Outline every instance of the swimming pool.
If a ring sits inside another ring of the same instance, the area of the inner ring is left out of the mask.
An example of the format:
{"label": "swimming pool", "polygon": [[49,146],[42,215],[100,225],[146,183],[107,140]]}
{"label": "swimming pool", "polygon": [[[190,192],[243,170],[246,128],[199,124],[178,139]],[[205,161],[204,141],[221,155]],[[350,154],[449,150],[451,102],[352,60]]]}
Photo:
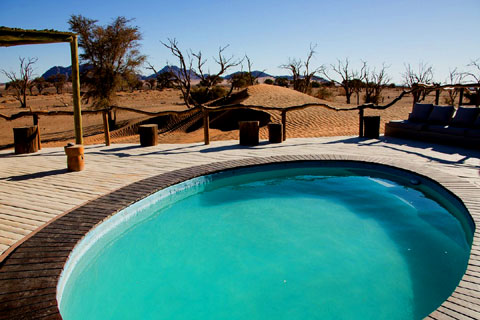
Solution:
{"label": "swimming pool", "polygon": [[472,234],[472,225],[462,206],[444,192],[429,185],[425,180],[387,172],[338,165],[326,168],[303,164],[289,164],[234,170],[194,179],[166,189],[120,212],[88,234],[71,255],[58,286],[58,296],[61,312],[65,319],[88,318],[174,318],[178,319],[209,318],[259,319],[272,318],[379,318],[392,317],[416,319],[428,315],[449,296],[464,273],[468,259]]}

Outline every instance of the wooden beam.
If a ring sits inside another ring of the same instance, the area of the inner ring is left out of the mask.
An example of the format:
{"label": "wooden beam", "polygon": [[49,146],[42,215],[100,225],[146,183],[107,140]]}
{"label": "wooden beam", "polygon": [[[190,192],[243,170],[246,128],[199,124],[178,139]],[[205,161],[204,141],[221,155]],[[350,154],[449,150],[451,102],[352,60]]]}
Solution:
{"label": "wooden beam", "polygon": [[364,108],[359,108],[359,136],[360,138],[364,137]]}
{"label": "wooden beam", "polygon": [[205,145],[209,145],[210,144],[209,127],[209,111],[204,108],[203,107],[203,111],[204,129],[204,141]]}
{"label": "wooden beam", "polygon": [[107,111],[103,111],[102,114],[104,129],[105,140],[105,144],[106,146],[110,146],[111,142],[110,141],[110,133],[109,126],[108,122]]}
{"label": "wooden beam", "polygon": [[36,127],[37,125],[37,132],[38,130],[37,137],[38,149],[41,150],[41,142],[40,131],[39,120],[39,116],[35,114],[33,116],[33,123]]}
{"label": "wooden beam", "polygon": [[459,100],[459,105],[460,107],[463,103],[464,89],[464,88],[462,88],[460,89]]}
{"label": "wooden beam", "polygon": [[283,110],[281,114],[282,118],[282,138],[284,142],[286,139],[286,115],[287,111],[285,110]]}
{"label": "wooden beam", "polygon": [[79,64],[78,55],[78,43],[77,36],[73,36],[72,42],[70,44],[71,50],[72,72],[72,87],[73,95],[74,117],[75,134],[76,140],[76,144],[83,144],[83,134],[81,113],[80,90]]}
{"label": "wooden beam", "polygon": [[15,28],[0,27],[0,46],[6,47],[19,45],[38,44],[54,43],[65,42],[71,42],[75,34],[68,32],[63,32],[52,30],[27,30]]}

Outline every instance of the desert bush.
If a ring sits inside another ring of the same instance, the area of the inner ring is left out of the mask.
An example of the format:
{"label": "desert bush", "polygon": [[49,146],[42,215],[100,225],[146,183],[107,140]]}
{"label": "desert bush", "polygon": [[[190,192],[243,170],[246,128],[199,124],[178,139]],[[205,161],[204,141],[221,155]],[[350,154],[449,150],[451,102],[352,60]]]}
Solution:
{"label": "desert bush", "polygon": [[67,79],[66,75],[62,74],[55,74],[57,75],[52,75],[49,77],[48,77],[46,81],[52,84],[56,88],[56,92],[57,94],[61,94],[63,91],[63,89]]}
{"label": "desert bush", "polygon": [[202,86],[198,86],[191,89],[191,96],[196,102],[201,104],[224,97],[228,94],[228,90],[227,90],[223,87],[219,86],[216,86],[209,88]]}
{"label": "desert bush", "polygon": [[312,81],[311,83],[311,87],[314,88],[320,88],[321,86],[321,84],[320,83],[316,81]]}
{"label": "desert bush", "polygon": [[176,85],[176,78],[174,73],[170,71],[168,71],[161,73],[157,74],[157,89],[162,90],[166,88],[174,88]]}
{"label": "desert bush", "polygon": [[274,84],[275,85],[279,86],[286,87],[288,88],[289,84],[289,82],[287,78],[285,77],[279,77],[275,79]]}
{"label": "desert bush", "polygon": [[273,85],[274,83],[275,82],[271,79],[268,78],[264,80],[264,84]]}
{"label": "desert bush", "polygon": [[33,85],[41,96],[42,92],[47,86],[46,80],[42,77],[38,77],[34,79],[32,83]]}
{"label": "desert bush", "polygon": [[238,72],[233,75],[230,80],[233,89],[237,88],[238,89],[244,88],[249,86],[253,84],[255,81],[252,76],[251,73],[247,72]]}
{"label": "desert bush", "polygon": [[324,86],[320,86],[318,89],[316,96],[316,97],[320,99],[327,100],[331,98],[332,98],[333,94],[332,93],[328,88]]}

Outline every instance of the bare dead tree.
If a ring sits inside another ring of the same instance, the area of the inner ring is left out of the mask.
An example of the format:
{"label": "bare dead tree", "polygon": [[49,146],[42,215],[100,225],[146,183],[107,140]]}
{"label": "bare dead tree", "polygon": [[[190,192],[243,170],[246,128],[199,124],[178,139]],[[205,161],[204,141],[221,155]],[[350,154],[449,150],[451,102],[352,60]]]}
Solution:
{"label": "bare dead tree", "polygon": [[336,65],[331,64],[332,71],[337,74],[341,78],[341,82],[333,79],[329,76],[326,70],[323,71],[323,75],[329,80],[339,85],[344,89],[346,97],[346,103],[349,104],[351,103],[351,96],[353,92],[354,92],[356,88],[354,79],[361,79],[361,72],[354,70],[350,68],[350,62],[348,58],[343,61],[338,59]]}
{"label": "bare dead tree", "polygon": [[305,61],[303,61],[300,59],[289,58],[288,63],[280,66],[282,68],[291,71],[292,77],[293,89],[301,92],[306,93],[311,89],[311,81],[314,76],[318,73],[325,69],[321,66],[312,70],[310,63],[316,52],[315,50],[318,45],[311,45]]}
{"label": "bare dead tree", "polygon": [[387,74],[386,70],[390,67],[383,63],[378,73],[374,67],[371,71],[367,66],[367,62],[363,62],[364,66],[362,69],[363,78],[365,85],[365,103],[372,103],[377,104],[380,102],[381,94],[382,90],[387,86],[391,79]]}
{"label": "bare dead tree", "polygon": [[[406,86],[413,89],[416,85],[421,84],[432,84],[433,78],[433,67],[423,62],[420,62],[416,70],[409,64],[405,64],[405,71],[402,75]],[[414,101],[424,100],[427,95],[430,91],[425,89],[413,92]]]}
{"label": "bare dead tree", "polygon": [[[476,59],[478,60],[472,60],[467,66],[472,68],[474,70],[471,72],[466,72],[465,75],[470,77],[474,79],[476,82],[480,84],[480,59]],[[470,101],[474,103],[478,106],[480,102],[480,88],[475,88],[475,90],[472,94],[472,92],[468,92],[467,96],[470,100]]]}
{"label": "bare dead tree", "polygon": [[15,99],[20,102],[20,107],[25,108],[27,107],[27,91],[31,85],[31,80],[33,73],[33,65],[39,60],[36,58],[28,58],[28,59],[20,57],[19,59],[20,63],[20,72],[18,78],[16,73],[12,71],[8,72],[6,70],[2,70],[3,74],[10,80],[10,88],[13,88],[14,94]]}
{"label": "bare dead tree", "polygon": [[231,68],[239,65],[242,61],[236,60],[233,55],[227,58],[224,54],[224,51],[229,47],[228,45],[223,47],[219,47],[218,54],[218,58],[214,58],[214,60],[219,67],[219,71],[214,74],[204,72],[204,66],[207,60],[202,57],[201,51],[192,54],[197,60],[197,69],[195,70],[195,74],[201,79],[200,85],[206,88],[206,95],[208,95],[213,86],[221,82],[221,77],[227,70]]}
{"label": "bare dead tree", "polygon": [[473,60],[466,66],[474,68],[472,72],[465,72],[465,75],[468,76],[472,77],[477,83],[480,83],[480,59],[476,59],[478,60]]}
{"label": "bare dead tree", "polygon": [[[169,49],[174,56],[178,59],[180,65],[178,73],[177,71],[176,73],[172,66],[169,65],[169,69],[172,73],[176,80],[177,85],[176,88],[180,90],[183,98],[188,108],[192,107],[190,104],[191,98],[191,76],[193,60],[191,56],[187,54],[186,58],[178,46],[178,42],[175,38],[171,39],[169,38],[167,43],[161,42],[165,47]],[[196,105],[195,100],[192,104]]]}
{"label": "bare dead tree", "polygon": [[[260,75],[261,72],[262,74],[265,70],[265,69],[256,75],[255,76],[252,72],[253,64],[247,54],[245,54],[244,58],[247,63],[247,67],[248,71],[249,85],[253,85],[259,82],[257,80]],[[243,66],[242,67],[243,69]]]}
{"label": "bare dead tree", "polygon": [[[229,69],[240,64],[241,61],[235,60],[234,56],[226,57],[224,52],[229,46],[220,47],[218,51],[218,57],[214,58],[214,60],[219,67],[219,71],[213,74],[204,72],[204,68],[207,61],[199,50],[196,54],[192,51],[185,56],[178,47],[178,42],[174,39],[168,39],[168,43],[161,43],[170,50],[175,57],[179,60],[180,65],[179,72],[174,72],[172,68],[170,70],[175,76],[177,84],[177,88],[181,90],[183,98],[188,108],[192,104],[195,106],[200,105],[199,101],[192,96],[193,91],[192,90],[191,79],[193,74],[200,78],[200,85],[204,91],[202,92],[202,96],[208,97],[212,88],[222,80],[221,76]],[[193,67],[194,59],[196,62],[196,67]]]}
{"label": "bare dead tree", "polygon": [[[449,72],[447,79],[446,78],[445,84],[458,84],[462,83],[466,75],[466,73],[458,71],[457,67],[453,68],[455,69],[450,69]],[[456,88],[450,88],[446,90],[449,96],[445,97],[445,102],[449,105],[454,105],[454,103],[460,91]]]}
{"label": "bare dead tree", "polygon": [[433,80],[433,67],[423,62],[420,62],[416,71],[410,64],[405,64],[405,71],[402,75],[406,86],[411,87],[415,84],[431,84]]}

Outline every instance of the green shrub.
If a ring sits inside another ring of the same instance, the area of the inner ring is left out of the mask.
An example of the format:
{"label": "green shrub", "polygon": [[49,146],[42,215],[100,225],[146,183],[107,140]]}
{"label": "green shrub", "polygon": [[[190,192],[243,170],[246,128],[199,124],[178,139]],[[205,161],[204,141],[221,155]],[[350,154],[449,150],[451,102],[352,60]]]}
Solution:
{"label": "green shrub", "polygon": [[191,89],[191,96],[195,101],[197,103],[201,104],[224,97],[228,94],[228,92],[224,87],[218,86],[211,87],[209,91],[207,87],[200,86],[198,86]]}
{"label": "green shrub", "polygon": [[271,79],[268,78],[264,80],[264,84],[266,84],[273,85],[274,83],[275,82]]}

